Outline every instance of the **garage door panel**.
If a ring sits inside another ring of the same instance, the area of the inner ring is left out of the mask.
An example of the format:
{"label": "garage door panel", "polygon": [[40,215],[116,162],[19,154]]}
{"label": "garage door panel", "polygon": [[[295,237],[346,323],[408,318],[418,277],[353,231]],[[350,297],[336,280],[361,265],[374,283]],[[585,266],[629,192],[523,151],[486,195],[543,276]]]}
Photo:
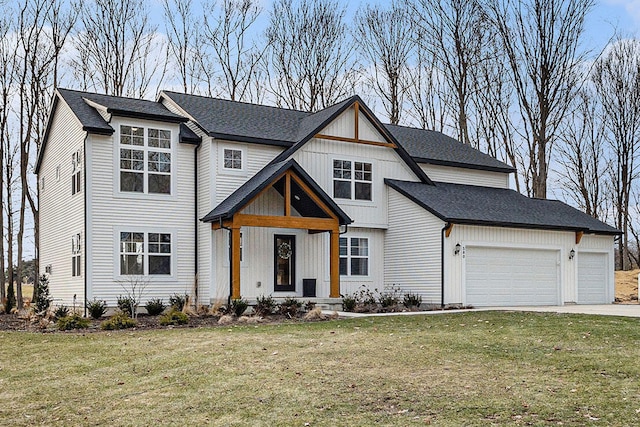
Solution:
{"label": "garage door panel", "polygon": [[597,304],[610,303],[607,300],[608,276],[608,254],[604,253],[598,253],[580,252],[577,257],[578,261],[578,295],[577,302],[580,304]]}
{"label": "garage door panel", "polygon": [[557,305],[559,300],[558,259],[558,250],[542,250],[505,248],[467,247],[465,264],[466,294],[467,303],[476,306],[543,305]]}

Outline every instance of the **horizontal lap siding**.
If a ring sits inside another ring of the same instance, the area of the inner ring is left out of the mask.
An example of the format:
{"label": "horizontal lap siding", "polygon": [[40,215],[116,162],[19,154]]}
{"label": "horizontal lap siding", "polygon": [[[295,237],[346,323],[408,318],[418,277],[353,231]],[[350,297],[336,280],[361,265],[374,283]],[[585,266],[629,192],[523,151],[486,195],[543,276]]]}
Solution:
{"label": "horizontal lap siding", "polygon": [[509,174],[504,173],[469,169],[421,163],[420,166],[432,180],[438,182],[455,183],[469,185],[502,188],[509,188]]}
{"label": "horizontal lap siding", "polygon": [[389,227],[386,231],[385,240],[385,285],[395,284],[400,287],[403,292],[410,292],[420,294],[424,303],[439,304],[441,300],[441,252],[440,231],[445,223],[394,190],[389,191]]}
{"label": "horizontal lap siding", "polygon": [[[73,305],[73,296],[76,295],[77,305],[82,309],[84,298],[84,280],[86,272],[84,267],[86,234],[84,228],[84,209],[85,183],[81,182],[81,192],[71,195],[72,163],[72,154],[79,150],[83,151],[85,134],[78,121],[64,101],[60,100],[50,127],[49,138],[38,177],[38,185],[40,185],[40,178],[45,177],[45,189],[40,191],[39,199],[40,211],[40,246],[39,250],[40,272],[45,274],[45,266],[51,265],[53,273],[49,275],[49,286],[55,305],[64,304],[69,306]],[[80,277],[72,277],[71,253],[72,249],[72,236],[81,232],[82,264]],[[60,180],[56,181],[56,169],[60,165]]]}
{"label": "horizontal lap siding", "polygon": [[114,138],[93,136],[91,140],[91,200],[89,210],[92,243],[91,247],[92,257],[91,297],[105,300],[112,307],[118,295],[124,295],[129,285],[126,277],[118,277],[119,269],[118,245],[119,241],[118,231],[166,231],[174,233],[173,246],[173,278],[160,278],[146,277],[142,280],[148,283],[142,297],[143,303],[152,298],[162,298],[166,301],[172,293],[193,292],[195,252],[194,245],[194,146],[177,143],[178,126],[135,120],[114,119],[111,124],[117,129],[120,123],[147,127],[156,125],[171,128],[173,140],[172,167],[174,174],[176,194],[170,198],[158,198],[151,195],[138,195],[126,197],[118,193],[116,187],[118,170]]}

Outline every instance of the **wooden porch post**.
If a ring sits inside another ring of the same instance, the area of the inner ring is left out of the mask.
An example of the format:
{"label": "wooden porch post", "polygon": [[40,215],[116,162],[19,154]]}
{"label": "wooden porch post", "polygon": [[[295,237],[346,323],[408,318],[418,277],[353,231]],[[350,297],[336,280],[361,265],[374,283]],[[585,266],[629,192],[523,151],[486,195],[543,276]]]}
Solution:
{"label": "wooden porch post", "polygon": [[339,255],[339,229],[335,229],[330,232],[330,298],[339,298],[340,296]]}
{"label": "wooden porch post", "polygon": [[231,299],[238,299],[241,297],[240,286],[240,242],[241,238],[240,233],[240,227],[233,225],[231,231],[231,243],[232,253],[231,266],[232,290]]}

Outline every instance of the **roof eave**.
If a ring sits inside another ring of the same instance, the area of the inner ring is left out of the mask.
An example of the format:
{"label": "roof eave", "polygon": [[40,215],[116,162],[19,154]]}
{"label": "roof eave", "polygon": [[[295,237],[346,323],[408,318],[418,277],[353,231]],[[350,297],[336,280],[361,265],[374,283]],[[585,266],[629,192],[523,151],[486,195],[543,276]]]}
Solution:
{"label": "roof eave", "polygon": [[442,166],[456,167],[460,168],[478,170],[488,171],[493,172],[510,173],[514,173],[517,171],[512,167],[508,167],[488,166],[468,163],[451,161],[435,159],[426,158],[422,157],[412,157],[416,162]]}
{"label": "roof eave", "polygon": [[252,137],[243,135],[238,135],[226,134],[215,132],[206,132],[208,136],[212,137],[216,139],[227,140],[235,142],[252,143],[265,145],[278,146],[289,148],[294,144],[288,141],[276,140],[261,138]]}
{"label": "roof eave", "polygon": [[107,112],[113,115],[123,117],[143,119],[168,122],[173,123],[183,123],[188,121],[189,119],[185,117],[177,116],[168,116],[157,114],[145,113],[134,111],[125,110],[113,108],[107,108]]}

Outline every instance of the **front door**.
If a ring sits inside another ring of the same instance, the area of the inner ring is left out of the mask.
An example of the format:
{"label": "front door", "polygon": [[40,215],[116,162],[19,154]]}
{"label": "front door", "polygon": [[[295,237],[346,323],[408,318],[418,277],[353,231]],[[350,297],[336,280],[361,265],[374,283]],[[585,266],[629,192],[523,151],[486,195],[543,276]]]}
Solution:
{"label": "front door", "polygon": [[274,291],[295,291],[295,236],[291,235],[275,235],[274,238]]}

